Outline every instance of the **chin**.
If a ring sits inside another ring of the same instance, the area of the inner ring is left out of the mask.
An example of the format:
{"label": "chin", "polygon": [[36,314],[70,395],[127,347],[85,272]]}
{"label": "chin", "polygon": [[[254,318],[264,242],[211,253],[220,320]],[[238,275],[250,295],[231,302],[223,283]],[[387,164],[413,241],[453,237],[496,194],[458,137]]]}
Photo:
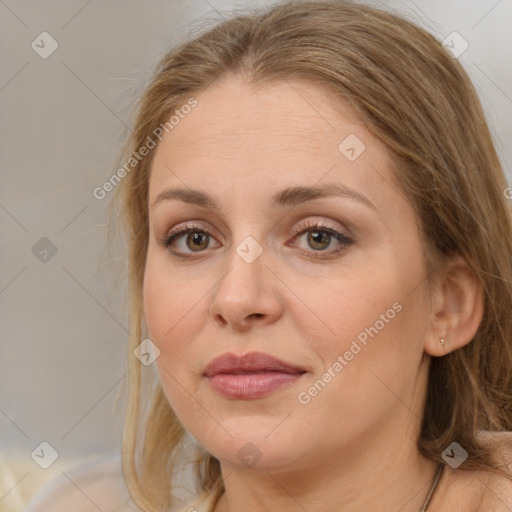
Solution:
{"label": "chin", "polygon": [[271,428],[266,427],[259,429],[250,426],[251,421],[249,417],[247,422],[236,420],[237,427],[239,432],[231,432],[226,423],[222,424],[233,435],[231,436],[226,433],[219,439],[209,439],[207,444],[203,444],[204,448],[222,462],[239,467],[257,470],[275,470],[287,468],[297,460],[304,462],[304,446],[300,443],[301,450],[297,450],[297,443],[291,442],[291,437],[289,430],[283,430],[282,435],[278,436],[275,432],[268,435],[277,426],[274,421]]}

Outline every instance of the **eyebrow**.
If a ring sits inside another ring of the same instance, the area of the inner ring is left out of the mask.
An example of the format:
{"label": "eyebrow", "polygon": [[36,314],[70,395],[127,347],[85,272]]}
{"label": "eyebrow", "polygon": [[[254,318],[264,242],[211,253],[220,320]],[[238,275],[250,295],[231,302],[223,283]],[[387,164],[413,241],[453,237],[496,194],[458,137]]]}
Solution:
{"label": "eyebrow", "polygon": [[[353,189],[344,185],[337,183],[326,183],[326,184],[309,187],[301,186],[295,186],[284,189],[273,195],[268,203],[270,207],[289,206],[294,206],[314,199],[339,196],[356,200],[365,205],[377,211],[376,207],[367,197]],[[151,208],[163,201],[174,200],[180,200],[187,203],[210,209],[215,211],[219,209],[219,205],[213,197],[206,193],[197,189],[183,188],[170,188],[160,192],[151,206]]]}

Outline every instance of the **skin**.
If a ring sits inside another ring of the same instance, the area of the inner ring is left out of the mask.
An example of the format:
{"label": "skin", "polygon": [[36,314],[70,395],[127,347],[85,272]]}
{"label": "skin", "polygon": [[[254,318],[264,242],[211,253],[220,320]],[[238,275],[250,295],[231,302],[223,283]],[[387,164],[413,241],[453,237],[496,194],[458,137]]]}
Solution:
{"label": "skin", "polygon": [[[321,512],[371,510],[417,512],[424,501],[436,470],[436,463],[421,456],[415,448],[427,385],[429,355],[441,356],[471,341],[482,317],[482,296],[480,286],[463,258],[453,258],[436,280],[429,296],[415,212],[405,196],[393,183],[391,154],[385,145],[372,135],[345,104],[335,103],[325,89],[296,80],[256,89],[235,76],[226,76],[195,97],[199,103],[159,144],[154,155],[149,190],[150,236],[144,280],[144,311],[151,338],[161,351],[156,363],[166,395],[183,425],[202,446],[220,460],[226,491],[215,508],[216,512],[250,510],[255,512],[273,510]],[[267,353],[308,370],[300,380],[259,400],[230,400],[216,393],[202,373],[209,360],[228,351],[241,354],[254,351]],[[268,200],[274,193],[291,186],[311,186],[330,182],[346,185],[367,197],[373,208],[349,197],[324,197],[293,206],[269,207]],[[365,329],[373,325],[397,302],[403,307],[306,405],[298,402],[298,394],[310,388]],[[175,187],[199,189],[211,195],[220,204],[217,211],[176,200],[154,201],[163,190]],[[320,221],[354,240],[335,255],[340,243],[333,237],[316,245],[306,234],[295,235],[305,220]],[[210,234],[209,243],[199,240],[200,252],[184,233],[169,249],[162,245],[170,229],[194,222]],[[253,263],[247,263],[235,250],[248,235],[254,238],[264,251]],[[337,147],[350,134],[355,134],[367,148],[352,162]],[[256,446],[261,458],[249,468],[236,456],[248,442]],[[435,499],[429,510],[444,510]]]}

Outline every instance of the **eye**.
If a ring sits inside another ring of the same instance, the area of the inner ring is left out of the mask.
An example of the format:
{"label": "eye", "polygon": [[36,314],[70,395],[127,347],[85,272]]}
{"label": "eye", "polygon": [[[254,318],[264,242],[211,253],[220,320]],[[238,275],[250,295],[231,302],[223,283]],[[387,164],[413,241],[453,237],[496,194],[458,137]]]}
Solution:
{"label": "eye", "polygon": [[[200,226],[192,224],[187,224],[168,233],[166,238],[163,242],[162,245],[167,248],[178,246],[181,238],[185,239],[183,241],[185,248],[179,246],[177,251],[172,251],[179,256],[182,253],[187,253],[186,249],[188,248],[193,253],[201,252],[208,248],[210,244],[211,235],[204,229]],[[188,235],[185,238],[184,235]]]}
{"label": "eye", "polygon": [[[335,255],[345,250],[353,241],[350,237],[342,233],[332,226],[319,221],[308,221],[297,228],[297,233],[294,237],[294,241],[304,235],[307,235],[305,239],[308,246],[314,250],[308,252],[315,257],[321,258],[323,255],[313,253],[325,252],[329,255]],[[329,247],[333,241],[339,242],[335,248],[329,250]]]}
{"label": "eye", "polygon": [[[352,239],[339,231],[335,227],[319,221],[308,221],[297,228],[293,237],[293,241],[307,234],[306,241],[311,250],[303,249],[314,257],[321,258],[326,256],[314,253],[325,253],[329,256],[337,255],[343,251],[354,242]],[[205,229],[198,225],[192,224],[187,224],[184,226],[180,226],[170,231],[166,236],[165,240],[159,243],[176,255],[180,257],[188,257],[187,254],[199,253],[203,252],[210,247],[210,242],[213,238]],[[333,249],[328,249],[334,240],[339,244]]]}

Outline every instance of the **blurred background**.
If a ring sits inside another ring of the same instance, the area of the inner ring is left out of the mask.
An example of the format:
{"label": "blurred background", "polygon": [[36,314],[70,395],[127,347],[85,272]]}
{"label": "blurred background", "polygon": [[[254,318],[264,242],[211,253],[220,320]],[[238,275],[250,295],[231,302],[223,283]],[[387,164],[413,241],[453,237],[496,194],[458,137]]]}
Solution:
{"label": "blurred background", "polygon": [[[0,40],[2,44],[2,65],[0,69],[0,235],[1,239],[0,268],[0,511],[17,512],[49,482],[71,468],[98,458],[119,454],[127,383],[127,340],[128,324],[125,283],[113,278],[124,247],[108,253],[105,246],[107,197],[99,200],[92,195],[117,169],[118,155],[127,132],[128,113],[160,57],[173,45],[227,16],[234,9],[271,5],[271,1],[173,0],[107,0],[0,0]],[[449,39],[479,92],[510,185],[512,181],[512,39],[509,28],[512,17],[512,0],[400,0],[361,2],[398,12],[432,32],[440,40]]]}

